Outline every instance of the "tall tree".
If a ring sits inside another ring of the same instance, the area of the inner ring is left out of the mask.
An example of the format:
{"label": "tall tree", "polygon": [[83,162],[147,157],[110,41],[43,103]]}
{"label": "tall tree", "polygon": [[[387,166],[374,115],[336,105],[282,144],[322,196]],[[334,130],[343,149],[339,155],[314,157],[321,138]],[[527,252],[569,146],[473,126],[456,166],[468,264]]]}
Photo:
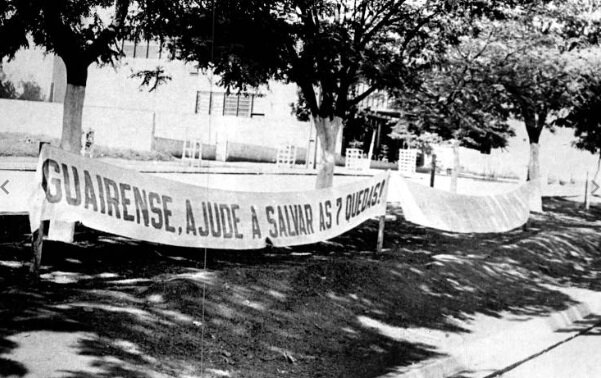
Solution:
{"label": "tall tree", "polygon": [[455,164],[451,181],[451,190],[456,192],[459,169],[459,146],[477,149],[488,154],[492,148],[506,147],[507,138],[515,134],[506,121],[509,115],[505,93],[499,85],[491,85],[487,78],[477,68],[475,62],[489,45],[477,46],[468,39],[461,44],[450,48],[444,59],[437,65],[428,70],[421,72],[417,85],[405,86],[396,93],[398,106],[400,110],[400,120],[393,130],[393,134],[400,138],[408,135],[421,136],[430,133],[438,135],[442,140],[452,140]]}
{"label": "tall tree", "polygon": [[555,120],[555,125],[566,127],[573,127],[577,140],[575,144],[577,148],[591,152],[593,154],[599,154],[599,163],[595,177],[598,177],[601,164],[601,63],[597,58],[587,64],[590,68],[580,76],[576,84],[571,89],[573,96],[573,103],[561,117]]}
{"label": "tall tree", "polygon": [[[170,34],[177,36],[170,45],[175,57],[196,62],[203,68],[211,68],[221,76],[221,84],[235,88],[263,84],[270,78],[283,79],[297,84],[309,108],[321,146],[320,166],[316,184],[318,188],[331,186],[333,181],[336,137],[350,110],[375,91],[396,88],[416,70],[430,65],[449,43],[456,42],[456,37],[468,24],[467,18],[494,10],[488,1],[447,0],[435,1],[369,0],[281,0],[277,1],[241,0],[204,1],[198,0],[192,7],[184,0],[174,20],[169,21]],[[358,84],[363,84],[366,89],[357,93]],[[214,44],[205,43],[214,35]]]}
{"label": "tall tree", "polygon": [[[61,58],[66,68],[67,84],[63,107],[63,120],[60,147],[74,153],[80,153],[81,149],[82,123],[83,109],[89,66],[94,63],[111,63],[122,54],[116,42],[120,39],[131,37],[139,28],[128,27],[128,23],[136,24],[139,13],[149,8],[155,11],[161,10],[160,1],[145,0],[4,0],[0,6],[0,57],[12,57],[19,48],[35,45]],[[53,228],[66,241],[72,241],[74,232],[74,223],[55,222]],[[5,38],[6,34],[12,37]]]}
{"label": "tall tree", "polygon": [[507,92],[513,114],[524,122],[530,145],[530,158],[528,166],[528,177],[533,180],[540,178],[539,147],[540,136],[544,127],[550,127],[552,119],[557,116],[558,112],[570,104],[569,87],[573,80],[575,73],[568,64],[569,57],[553,35],[541,33],[523,26],[513,23],[500,26],[498,30],[496,43],[488,50],[488,54],[481,62],[482,69],[487,72],[493,83],[497,83],[503,86]]}
{"label": "tall tree", "polygon": [[143,7],[141,2],[128,0],[4,0],[0,6],[0,35],[12,37],[0,39],[0,57],[12,57],[18,49],[35,45],[60,57],[66,66],[67,84],[64,106],[61,148],[77,153],[81,150],[82,114],[89,66],[94,63],[110,63],[121,55],[116,40],[130,36],[132,29],[127,26],[128,20]]}
{"label": "tall tree", "polygon": [[582,76],[579,90],[573,105],[569,109],[567,114],[563,117],[556,120],[556,124],[562,126],[573,127],[577,139],[576,146],[581,149],[586,150],[594,154],[601,152],[601,79],[599,72],[594,74],[586,74]]}
{"label": "tall tree", "polygon": [[585,67],[582,63],[582,50],[599,43],[601,35],[601,4],[596,0],[554,0],[550,1],[533,1],[530,5],[512,13],[510,18],[501,22],[492,23],[489,27],[493,32],[494,40],[479,62],[481,68],[488,76],[492,84],[501,84],[507,92],[513,115],[524,121],[530,144],[530,158],[528,168],[528,177],[534,179],[540,176],[538,153],[540,136],[543,129],[552,126],[555,119],[575,101],[572,88],[578,81]]}

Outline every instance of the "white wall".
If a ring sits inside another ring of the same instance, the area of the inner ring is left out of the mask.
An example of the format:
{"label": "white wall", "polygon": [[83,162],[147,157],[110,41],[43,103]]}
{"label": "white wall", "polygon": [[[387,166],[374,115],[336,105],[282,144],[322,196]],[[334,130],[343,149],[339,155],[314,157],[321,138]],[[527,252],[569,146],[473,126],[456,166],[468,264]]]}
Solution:
{"label": "white wall", "polygon": [[[95,65],[90,67],[88,71],[88,79],[86,91],[86,104],[92,106],[115,107],[115,108],[161,112],[174,112],[193,113],[195,108],[196,92],[201,84],[198,76],[189,76],[191,68],[179,62],[161,62],[143,59],[122,59],[116,67]],[[166,70],[166,74],[171,76],[172,80],[163,85],[159,86],[157,90],[149,93],[149,88],[140,88],[141,79],[131,78],[133,74],[144,69],[155,69],[158,64]]]}
{"label": "white wall", "polygon": [[[186,139],[186,133],[191,137],[199,138],[208,144],[214,144],[219,140],[276,148],[281,144],[294,144],[299,147],[306,148],[310,131],[310,123],[291,120],[280,120],[263,117],[249,118],[226,116],[219,116],[158,112],[101,107],[85,105],[83,116],[83,129],[92,128],[95,132],[95,144],[111,147],[148,151],[152,148],[153,136],[182,140]],[[56,138],[61,138],[63,104],[0,99],[0,132],[9,132],[35,134],[42,134]]]}
{"label": "white wall", "polygon": [[60,137],[62,125],[62,104],[58,104],[45,102],[35,102],[15,100],[0,99],[0,132],[7,132],[37,134],[41,134],[53,137]]}
{"label": "white wall", "polygon": [[[573,129],[557,128],[554,133],[547,129],[543,129],[540,140],[540,156],[541,174],[545,177],[560,179],[567,181],[571,179],[578,181],[585,181],[587,170],[591,178],[596,170],[598,157],[574,147],[572,143],[576,140]],[[473,172],[494,173],[504,175],[508,174],[525,179],[529,157],[529,141],[523,122],[512,120],[510,124],[516,132],[516,136],[510,139],[506,149],[494,149],[489,156],[484,155],[475,150],[460,148],[460,163],[463,168]],[[452,167],[453,161],[451,147],[436,147],[437,158],[444,168]]]}
{"label": "white wall", "polygon": [[290,119],[279,120],[265,117],[259,117],[249,118],[229,116],[215,116],[191,114],[169,113],[156,113],[156,121],[155,136],[165,138],[182,140],[186,138],[186,134],[190,138],[200,138],[204,143],[215,144],[217,140],[221,141],[226,139],[226,141],[271,147],[277,147],[281,144],[293,144],[304,148],[307,144],[311,127],[309,122],[301,122]]}
{"label": "white wall", "polygon": [[83,119],[83,129],[90,128],[95,130],[95,144],[116,148],[130,149],[144,151],[151,151],[153,143],[153,114],[150,112],[126,110],[88,106],[84,108]]}
{"label": "white wall", "polygon": [[[86,92],[86,104],[92,106],[100,106],[160,112],[174,112],[194,115],[197,91],[204,91],[223,92],[224,88],[218,86],[219,76],[212,77],[208,74],[191,74],[197,72],[193,65],[177,61],[149,59],[123,58],[115,67],[94,65],[89,68]],[[256,99],[255,108],[256,112],[265,112],[265,118],[288,120],[295,120],[291,113],[290,103],[297,101],[297,88],[295,84],[287,84],[280,82],[272,81],[257,90],[263,96]],[[161,85],[155,91],[149,92],[149,87],[140,87],[141,79],[131,77],[134,73],[144,70],[154,70],[159,65],[171,79]]]}
{"label": "white wall", "polygon": [[[213,144],[218,140],[274,147],[286,143],[293,143],[299,147],[306,148],[308,142],[310,129],[309,123],[298,122],[291,113],[290,103],[297,101],[297,85],[272,81],[258,90],[263,96],[255,98],[255,112],[265,113],[262,117],[247,118],[204,114],[195,114],[197,91],[224,92],[218,85],[219,77],[196,71],[193,65],[164,59],[148,59],[122,58],[115,66],[95,64],[89,67],[84,108],[83,127],[96,129],[96,144],[147,150],[151,148],[152,130],[156,125],[156,136],[184,140],[187,130],[207,143]],[[0,110],[5,114],[0,121],[0,131],[20,131],[30,133],[44,133],[59,138],[62,120],[62,105],[53,104],[1,103]],[[21,50],[15,59],[5,69],[11,78],[25,78],[31,75],[41,86],[47,96],[54,80],[55,93],[63,93],[66,80],[64,64],[52,55],[44,55],[40,49]],[[171,79],[153,92],[148,92],[148,88],[140,88],[141,79],[131,78],[133,74],[142,70],[152,70],[160,65]],[[153,123],[153,113],[156,118]]]}
{"label": "white wall", "polygon": [[[144,151],[148,151],[152,148],[153,136],[153,116],[151,112],[129,111],[86,106],[84,109],[82,125],[84,129],[91,128],[95,131],[95,144],[116,148],[123,148]],[[0,99],[0,132],[8,132],[46,135],[55,138],[61,138],[63,108],[62,104],[43,102],[36,102]]]}

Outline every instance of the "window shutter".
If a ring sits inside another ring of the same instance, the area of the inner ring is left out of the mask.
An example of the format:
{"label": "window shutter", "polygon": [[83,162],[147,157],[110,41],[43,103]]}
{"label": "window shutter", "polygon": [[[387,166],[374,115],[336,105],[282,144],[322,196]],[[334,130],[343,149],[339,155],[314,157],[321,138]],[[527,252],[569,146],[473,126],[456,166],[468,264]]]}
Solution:
{"label": "window shutter", "polygon": [[208,91],[199,91],[197,92],[195,112],[198,114],[210,114],[211,108],[212,93]]}
{"label": "window shutter", "polygon": [[226,95],[224,103],[223,114],[223,115],[236,116],[238,115],[238,95]]}
{"label": "window shutter", "polygon": [[248,94],[241,94],[240,96],[239,94],[238,111],[238,116],[241,117],[250,117],[252,112],[252,102],[253,96]]}

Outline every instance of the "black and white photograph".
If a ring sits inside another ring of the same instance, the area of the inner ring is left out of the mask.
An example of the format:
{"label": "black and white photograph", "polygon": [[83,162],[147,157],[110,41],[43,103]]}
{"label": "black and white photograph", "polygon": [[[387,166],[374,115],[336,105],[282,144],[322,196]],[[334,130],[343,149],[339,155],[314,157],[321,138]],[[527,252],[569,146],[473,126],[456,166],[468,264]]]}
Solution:
{"label": "black and white photograph", "polygon": [[0,0],[0,377],[29,378],[600,378],[601,366],[601,0]]}

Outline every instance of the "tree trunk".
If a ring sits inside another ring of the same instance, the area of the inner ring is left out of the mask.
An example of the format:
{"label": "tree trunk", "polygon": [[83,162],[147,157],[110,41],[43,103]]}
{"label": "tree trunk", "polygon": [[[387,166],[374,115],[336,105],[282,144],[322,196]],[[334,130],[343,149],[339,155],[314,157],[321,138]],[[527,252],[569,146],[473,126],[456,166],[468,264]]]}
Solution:
{"label": "tree trunk", "polygon": [[538,115],[538,121],[535,117],[535,113],[533,112],[525,114],[524,119],[530,143],[530,153],[528,167],[528,172],[527,181],[533,181],[534,188],[529,201],[531,211],[538,212],[542,212],[542,190],[540,170],[539,145],[540,136],[546,119],[546,115]]}
{"label": "tree trunk", "polygon": [[319,159],[319,164],[316,185],[317,189],[332,187],[333,185],[333,181],[335,162],[336,150],[336,139],[342,123],[342,119],[339,117],[335,117],[331,118],[327,117],[323,118],[318,116],[313,118],[317,134],[317,138],[320,144],[321,148]]}
{"label": "tree trunk", "polygon": [[86,86],[88,71],[88,64],[78,57],[62,57],[65,63],[67,78],[67,86],[63,106],[63,126],[60,147],[70,152],[79,154],[81,150],[82,120]]}
{"label": "tree trunk", "polygon": [[530,148],[530,157],[528,167],[528,180],[540,179],[539,145],[539,139],[546,121],[546,112],[541,112],[540,114],[536,114],[532,109],[526,109],[523,113],[526,130],[529,138]]}
{"label": "tree trunk", "polygon": [[76,85],[68,83],[67,85],[63,108],[63,126],[60,146],[61,148],[70,152],[79,154],[82,147],[81,142],[83,108],[86,86]]}
{"label": "tree trunk", "polygon": [[540,148],[539,143],[534,143],[530,142],[530,150],[528,168],[528,180],[531,181],[538,179],[540,179],[540,165],[539,150]]}
{"label": "tree trunk", "polygon": [[528,167],[528,181],[531,181],[531,185],[533,185],[533,189],[530,193],[529,204],[530,211],[537,212],[542,212],[542,187],[540,174],[539,151],[539,144],[530,142],[530,157]]}
{"label": "tree trunk", "polygon": [[[82,119],[86,85],[88,64],[82,63],[82,59],[73,59],[71,60],[63,58],[66,67],[67,75],[67,86],[63,106],[63,125],[60,146],[60,148],[75,154],[80,154],[82,146],[81,135],[82,137]],[[59,240],[68,243],[72,243],[74,239],[74,234],[75,224],[71,222],[57,221],[51,221],[48,237],[53,240]]]}
{"label": "tree trunk", "polygon": [[459,141],[453,141],[452,149],[453,153],[453,167],[451,177],[450,191],[457,194],[457,188],[460,166],[459,145]]}

